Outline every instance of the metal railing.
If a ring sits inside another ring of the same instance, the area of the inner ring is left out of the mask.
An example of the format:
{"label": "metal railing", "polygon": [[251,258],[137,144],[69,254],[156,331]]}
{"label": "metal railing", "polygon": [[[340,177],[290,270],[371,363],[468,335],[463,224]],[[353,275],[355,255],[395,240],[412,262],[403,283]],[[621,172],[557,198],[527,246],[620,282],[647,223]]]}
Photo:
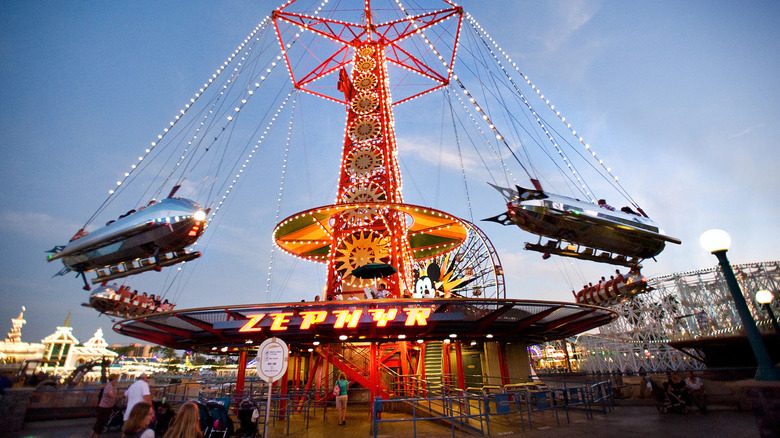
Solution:
{"label": "metal railing", "polygon": [[[505,422],[514,422],[518,417],[523,431],[526,427],[526,419],[530,428],[534,428],[534,416],[547,411],[554,413],[556,424],[560,426],[559,410],[566,413],[566,422],[570,423],[570,410],[581,410],[585,412],[586,418],[591,419],[594,406],[600,406],[604,413],[611,411],[614,405],[611,382],[607,380],[598,382],[555,382],[551,385],[540,382],[527,382],[507,384],[503,386],[489,385],[481,387],[471,387],[464,390],[445,386],[442,391],[444,395],[422,398],[395,398],[388,400],[377,398],[372,406],[373,434],[377,436],[382,423],[410,423],[414,437],[418,434],[417,422],[448,422],[454,437],[456,429],[487,435],[491,435],[491,423],[503,417]],[[404,403],[411,409],[411,417],[397,418],[381,418],[381,413],[387,403]]]}
{"label": "metal railing", "polygon": [[[374,423],[373,434],[377,435],[382,424],[393,423],[410,423],[414,436],[418,434],[417,421],[448,423],[454,436],[456,430],[490,435],[491,421],[498,421],[496,427],[519,420],[524,431],[526,419],[529,427],[533,428],[537,415],[546,411],[554,413],[556,422],[560,426],[559,411],[564,410],[570,423],[570,411],[581,410],[591,419],[595,410],[607,413],[614,409],[613,383],[609,379],[592,382],[555,380],[516,382],[501,386],[493,385],[476,386],[463,389],[409,376],[405,384],[399,375],[399,381],[407,388],[428,395],[423,397],[376,398],[371,407]],[[99,387],[85,388],[43,388],[36,391],[30,399],[28,420],[76,418],[94,415]],[[187,401],[218,401],[226,407],[238,407],[240,403],[247,400],[259,411],[262,424],[268,399],[267,386],[246,386],[242,396],[228,391],[233,385],[217,385],[202,391],[180,385],[152,386],[153,399],[160,401],[166,401],[174,408]],[[327,408],[329,389],[300,390],[293,388],[283,395],[278,387],[274,387],[271,396],[270,426],[275,427],[278,422],[284,421],[289,435],[292,417],[297,417],[308,430],[310,416],[319,407]],[[382,419],[380,413],[386,409],[388,403],[393,403],[396,411],[400,404],[405,405],[401,410],[411,413],[409,417],[400,418],[390,415]]]}
{"label": "metal railing", "polygon": [[[372,406],[373,436],[377,438],[381,423],[411,423],[413,437],[417,437],[417,421],[424,421],[449,422],[453,438],[457,429],[465,429],[485,435],[484,399],[478,396],[460,395],[462,396],[450,396],[422,398],[398,398],[387,400],[376,398]],[[411,417],[403,418],[381,418],[381,414],[386,403],[407,403],[411,409]]]}
{"label": "metal railing", "polygon": [[[50,420],[91,417],[95,415],[95,411],[99,401],[97,397],[102,387],[96,386],[76,388],[44,386],[35,390],[30,397],[25,418],[29,421]],[[173,385],[155,385],[150,387],[150,392],[154,400],[164,400]]]}

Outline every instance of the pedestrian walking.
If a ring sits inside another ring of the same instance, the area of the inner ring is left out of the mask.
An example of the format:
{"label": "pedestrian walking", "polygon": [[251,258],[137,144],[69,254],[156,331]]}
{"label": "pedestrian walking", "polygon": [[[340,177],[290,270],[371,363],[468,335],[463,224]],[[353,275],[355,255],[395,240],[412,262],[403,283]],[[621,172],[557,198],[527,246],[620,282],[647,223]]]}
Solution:
{"label": "pedestrian walking", "polygon": [[113,373],[108,376],[108,382],[102,390],[97,409],[97,417],[90,438],[98,438],[105,429],[114,407],[118,394],[115,386],[119,378],[119,374]]}
{"label": "pedestrian walking", "polygon": [[344,373],[340,372],[339,376],[339,380],[336,381],[334,389],[334,394],[338,388],[338,395],[336,395],[336,407],[338,414],[339,421],[338,425],[344,425],[346,424],[345,420],[347,403],[348,397],[347,392],[349,384]]}
{"label": "pedestrian walking", "polygon": [[133,407],[138,403],[145,402],[151,405],[152,402],[150,390],[148,383],[148,375],[145,373],[141,373],[133,384],[126,390],[124,395],[127,399],[127,406],[124,415],[124,421],[127,422]]}

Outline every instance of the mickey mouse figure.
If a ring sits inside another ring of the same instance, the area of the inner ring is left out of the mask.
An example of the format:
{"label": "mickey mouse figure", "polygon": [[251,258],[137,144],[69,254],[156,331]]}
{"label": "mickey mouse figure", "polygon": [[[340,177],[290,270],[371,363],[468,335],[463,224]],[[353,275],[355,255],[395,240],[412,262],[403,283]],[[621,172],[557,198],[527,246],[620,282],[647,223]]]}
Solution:
{"label": "mickey mouse figure", "polygon": [[413,297],[419,299],[436,298],[437,291],[434,283],[440,279],[441,271],[439,265],[432,261],[425,270],[425,275],[420,276],[420,271],[415,272],[417,278],[415,282],[415,286],[413,294]]}

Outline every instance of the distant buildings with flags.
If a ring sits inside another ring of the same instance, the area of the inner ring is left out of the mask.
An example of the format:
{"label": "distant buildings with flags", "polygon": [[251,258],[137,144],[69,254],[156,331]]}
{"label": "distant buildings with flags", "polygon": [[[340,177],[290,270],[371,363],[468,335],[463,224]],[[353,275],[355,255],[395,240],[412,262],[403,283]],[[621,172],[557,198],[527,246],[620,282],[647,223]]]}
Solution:
{"label": "distant buildings with flags", "polygon": [[12,326],[5,339],[0,345],[0,362],[5,370],[16,370],[26,361],[39,361],[38,371],[53,375],[66,376],[72,372],[78,367],[93,361],[100,361],[107,359],[114,363],[119,355],[115,352],[108,349],[108,344],[104,338],[102,328],[98,328],[92,337],[82,345],[74,335],[73,329],[70,325],[70,313],[66,318],[62,326],[57,326],[55,332],[46,337],[39,343],[22,342],[21,328],[26,322],[24,315],[25,308],[23,306],[18,317],[11,320]]}
{"label": "distant buildings with flags", "polygon": [[[109,345],[104,338],[102,328],[98,328],[92,337],[82,344],[76,337],[71,326],[69,313],[61,326],[57,326],[56,330],[38,343],[30,343],[22,341],[22,326],[27,323],[24,317],[25,308],[23,306],[18,317],[11,320],[11,328],[4,341],[0,343],[0,371],[16,374],[27,364],[32,366],[31,372],[43,373],[49,376],[57,376],[69,384],[74,384],[80,381],[90,382],[99,381],[101,374],[101,362],[106,359],[109,363],[106,373],[118,373],[121,380],[134,380],[142,373],[158,375],[189,373],[195,371],[199,373],[207,372],[219,375],[235,375],[236,366],[232,365],[216,367],[212,365],[201,367],[192,364],[192,355],[186,353],[178,364],[175,355],[166,358],[155,354],[155,346],[149,344]],[[78,374],[79,378],[74,382],[68,379]]]}

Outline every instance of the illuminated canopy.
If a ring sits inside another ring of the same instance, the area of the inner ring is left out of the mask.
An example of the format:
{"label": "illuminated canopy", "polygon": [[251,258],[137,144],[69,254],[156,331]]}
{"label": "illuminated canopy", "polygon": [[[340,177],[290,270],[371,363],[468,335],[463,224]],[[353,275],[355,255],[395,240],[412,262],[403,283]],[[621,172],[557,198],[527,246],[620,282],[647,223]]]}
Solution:
{"label": "illuminated canopy", "polygon": [[468,231],[464,222],[449,214],[429,208],[405,204],[367,204],[345,204],[320,207],[299,213],[282,221],[273,232],[274,239],[278,246],[291,254],[314,261],[325,262],[333,233],[333,223],[331,219],[334,215],[351,210],[377,209],[401,212],[407,215],[408,234],[411,248],[417,261],[450,251],[465,241]]}
{"label": "illuminated canopy", "polygon": [[387,299],[381,300],[313,302],[203,308],[161,313],[120,322],[113,327],[118,333],[177,349],[208,351],[215,347],[227,347],[229,352],[255,345],[272,336],[280,337],[290,344],[300,344],[308,346],[315,341],[326,343],[339,342],[340,336],[347,336],[347,342],[395,342],[399,340],[444,340],[456,333],[459,340],[484,340],[537,343],[569,337],[610,322],[616,318],[616,313],[603,308],[565,303],[516,300],[447,299],[412,300]]}

